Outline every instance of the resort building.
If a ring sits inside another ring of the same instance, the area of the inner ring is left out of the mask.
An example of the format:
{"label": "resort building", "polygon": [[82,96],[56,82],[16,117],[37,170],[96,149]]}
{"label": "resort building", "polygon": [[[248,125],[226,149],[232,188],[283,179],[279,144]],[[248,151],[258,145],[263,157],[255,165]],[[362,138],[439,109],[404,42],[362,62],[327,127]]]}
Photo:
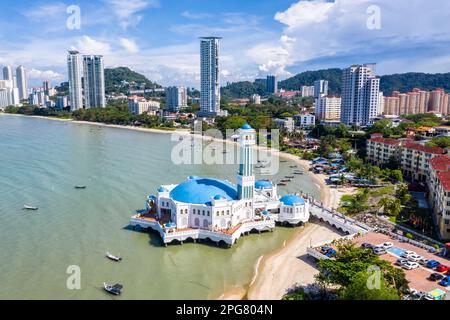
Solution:
{"label": "resort building", "polygon": [[302,128],[314,126],[315,125],[316,117],[315,115],[308,113],[301,113],[303,114],[295,115],[294,118],[296,125]]}
{"label": "resort building", "polygon": [[315,93],[315,87],[313,86],[303,86],[301,87],[302,97],[314,97]]}
{"label": "resort building", "polygon": [[369,161],[374,164],[378,166],[382,166],[389,162],[390,159],[399,159],[401,154],[401,141],[396,139],[387,139],[382,137],[382,135],[377,136],[373,134],[372,138],[367,141],[367,156]]}
{"label": "resort building", "polygon": [[428,177],[429,201],[433,209],[433,218],[441,239],[450,240],[450,157],[446,155],[433,158],[429,162],[430,168]]}
{"label": "resort building", "polygon": [[397,160],[403,173],[406,178],[412,181],[426,181],[429,171],[429,160],[437,156],[443,155],[447,153],[447,150],[437,147],[431,147],[409,140],[386,139],[379,135],[375,134],[367,142],[367,155],[370,162],[380,166],[385,166],[392,157]]}
{"label": "resort building", "polygon": [[209,239],[218,243],[222,242],[230,246],[234,244],[239,237],[252,231],[271,231],[275,226],[276,221],[295,225],[308,222],[310,214],[308,201],[296,195],[289,195],[279,198],[277,194],[277,187],[270,181],[255,181],[254,170],[254,159],[253,155],[256,136],[256,131],[246,124],[239,130],[240,162],[237,178],[237,184],[212,178],[189,177],[187,181],[177,185],[163,185],[159,187],[156,194],[148,197],[147,202],[147,213],[133,216],[130,221],[132,226],[146,228],[150,228],[159,232],[165,244],[175,241],[183,242],[188,239],[197,240]]}
{"label": "resort building", "polygon": [[19,96],[20,100],[27,99],[28,95],[28,93],[27,95],[28,90],[27,72],[24,66],[19,66],[16,70],[17,87],[19,90]]}
{"label": "resort building", "polygon": [[147,100],[143,97],[136,96],[132,96],[128,98],[128,108],[129,112],[135,115],[140,115],[144,113],[146,113],[149,115],[156,115],[157,113],[160,109],[160,102]]}

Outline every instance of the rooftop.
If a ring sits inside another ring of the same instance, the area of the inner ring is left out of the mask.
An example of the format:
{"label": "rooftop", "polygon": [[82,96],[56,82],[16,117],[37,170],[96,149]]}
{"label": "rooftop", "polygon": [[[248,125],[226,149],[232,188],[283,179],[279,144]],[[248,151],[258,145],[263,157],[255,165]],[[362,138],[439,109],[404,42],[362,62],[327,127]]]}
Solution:
{"label": "rooftop", "polygon": [[440,172],[437,174],[438,180],[439,178],[440,183],[445,191],[450,191],[450,172],[448,171],[446,172]]}
{"label": "rooftop", "polygon": [[210,178],[193,178],[179,185],[170,192],[170,197],[175,201],[186,203],[206,205],[210,205],[212,199],[216,198],[216,200],[221,199],[225,199],[229,201],[237,200],[238,198],[237,192],[235,186],[228,182]]}
{"label": "rooftop", "polygon": [[439,147],[431,147],[416,143],[412,142],[407,142],[404,144],[404,148],[420,151],[433,154],[446,154],[446,150]]}
{"label": "rooftop", "polygon": [[388,138],[379,137],[375,137],[373,138],[368,141],[374,142],[386,144],[393,145],[400,145],[401,142],[399,140]]}
{"label": "rooftop", "polygon": [[431,168],[436,171],[449,171],[450,167],[450,157],[446,155],[441,155],[443,156],[438,156],[431,159],[429,161]]}

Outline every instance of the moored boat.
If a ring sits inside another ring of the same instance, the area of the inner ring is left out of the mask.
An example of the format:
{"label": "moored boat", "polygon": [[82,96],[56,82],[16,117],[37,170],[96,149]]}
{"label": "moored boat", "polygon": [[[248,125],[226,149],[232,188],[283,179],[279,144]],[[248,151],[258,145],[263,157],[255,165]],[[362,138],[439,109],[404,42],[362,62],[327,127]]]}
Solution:
{"label": "moored boat", "polygon": [[119,256],[116,256],[111,254],[108,252],[107,251],[106,257],[110,259],[111,260],[118,262],[122,260],[123,259]]}
{"label": "moored boat", "polygon": [[38,210],[38,207],[31,206],[27,205],[24,205],[24,209],[27,210],[35,211]]}
{"label": "moored boat", "polygon": [[119,284],[112,285],[112,286],[108,284],[104,283],[103,286],[104,290],[109,293],[115,295],[120,295],[123,288],[123,286]]}

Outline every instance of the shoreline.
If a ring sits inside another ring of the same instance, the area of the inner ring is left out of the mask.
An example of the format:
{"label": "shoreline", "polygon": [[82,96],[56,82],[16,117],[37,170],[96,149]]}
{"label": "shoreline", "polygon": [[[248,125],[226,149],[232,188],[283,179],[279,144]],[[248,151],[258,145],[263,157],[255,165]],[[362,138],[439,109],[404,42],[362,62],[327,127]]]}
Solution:
{"label": "shoreline", "polygon": [[[251,282],[247,287],[233,287],[222,294],[216,300],[240,300],[244,299],[253,300],[265,299],[272,300],[281,299],[280,290],[286,291],[297,284],[293,278],[293,274],[302,279],[302,284],[309,284],[312,280],[314,273],[311,269],[307,270],[305,262],[301,261],[300,256],[310,244],[305,242],[308,236],[311,242],[313,233],[320,238],[313,241],[317,242],[334,238],[338,233],[314,223],[308,223],[305,227],[299,228],[290,239],[284,242],[283,246],[257,260]],[[320,192],[320,198],[324,205],[333,208],[338,208],[341,196],[354,192],[355,188],[343,188],[338,190],[327,185],[326,176],[312,173],[309,169],[310,162],[288,153],[260,146],[255,146],[259,150],[264,151],[280,158],[294,162],[303,169],[317,186]],[[110,124],[52,117],[15,114],[4,114],[9,116],[29,117],[47,120],[66,122],[83,125],[91,125],[110,128],[130,130],[140,132],[163,134],[177,134],[215,142],[230,144],[237,144],[233,141],[220,139],[191,133],[187,130],[177,130],[171,131]],[[277,281],[273,282],[276,274]],[[297,269],[301,266],[303,271]],[[280,267],[275,270],[276,265]],[[277,287],[276,291],[273,286]]]}

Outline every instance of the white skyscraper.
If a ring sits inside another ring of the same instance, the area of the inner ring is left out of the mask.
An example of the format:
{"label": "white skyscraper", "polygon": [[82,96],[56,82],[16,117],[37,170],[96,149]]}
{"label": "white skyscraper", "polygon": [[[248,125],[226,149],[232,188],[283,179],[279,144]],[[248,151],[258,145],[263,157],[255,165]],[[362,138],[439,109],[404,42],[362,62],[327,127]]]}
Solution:
{"label": "white skyscraper", "polygon": [[182,109],[187,107],[187,91],[185,87],[170,87],[166,88],[166,108],[170,111],[176,112],[181,110]]}
{"label": "white skyscraper", "polygon": [[11,106],[19,106],[20,104],[19,94],[19,90],[13,86],[13,81],[11,80],[0,80],[0,110],[4,110],[6,107]]}
{"label": "white skyscraper", "polygon": [[27,74],[26,70],[23,66],[19,66],[16,71],[17,82],[17,86],[19,90],[19,97],[21,100],[26,99],[28,98],[27,87]]}
{"label": "white skyscraper", "polygon": [[314,82],[314,97],[317,99],[321,97],[329,95],[328,94],[328,81],[324,80],[318,80]]}
{"label": "white skyscraper", "polygon": [[82,83],[82,67],[80,55],[78,51],[69,51],[67,60],[68,62],[68,69],[69,91],[69,95],[71,111],[75,111],[83,108]]}
{"label": "white skyscraper", "polygon": [[103,60],[103,56],[95,55],[85,55],[83,58],[84,80],[85,104],[86,108],[106,108],[105,89],[104,64]]}
{"label": "white skyscraper", "polygon": [[13,73],[12,68],[11,66],[5,66],[3,69],[3,78],[4,80],[8,80],[13,81],[13,77],[14,77]]}
{"label": "white skyscraper", "polygon": [[200,106],[201,110],[200,115],[205,116],[213,116],[223,114],[220,109],[220,79],[219,56],[220,51],[219,44],[221,38],[217,37],[201,37],[201,93]]}
{"label": "white skyscraper", "polygon": [[380,105],[379,101],[380,95],[379,93],[380,79],[375,76],[375,64],[365,64],[352,66],[344,70],[343,76],[341,122],[347,125],[353,125],[353,124],[365,126],[370,124],[372,120],[378,116]]}

